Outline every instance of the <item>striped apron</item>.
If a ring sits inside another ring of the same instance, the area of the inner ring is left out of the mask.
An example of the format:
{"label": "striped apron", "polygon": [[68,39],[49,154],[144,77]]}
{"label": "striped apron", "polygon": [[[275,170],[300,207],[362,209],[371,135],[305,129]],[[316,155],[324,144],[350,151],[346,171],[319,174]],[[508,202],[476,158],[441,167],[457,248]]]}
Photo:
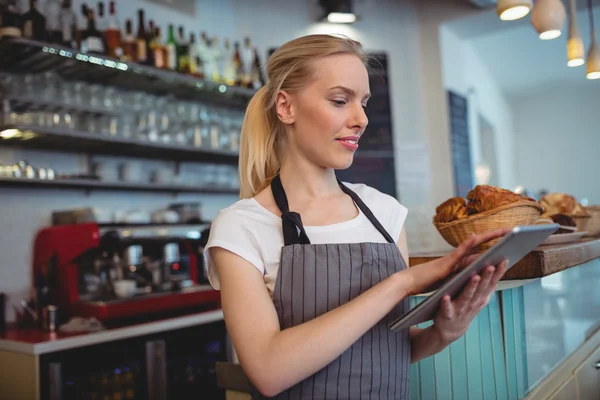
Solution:
{"label": "striped apron", "polygon": [[[275,200],[282,214],[284,245],[274,292],[274,301],[281,329],[286,329],[306,322],[348,302],[392,274],[407,267],[396,244],[369,209],[356,194],[340,182],[341,189],[352,198],[355,203],[385,239],[387,243],[310,244],[299,214],[289,211],[287,198],[278,175],[272,182],[272,189]],[[323,369],[275,397],[277,399],[409,399],[410,338],[408,329],[394,334],[388,328],[389,323],[407,311],[409,306],[408,299],[404,299],[384,318],[367,332],[342,354]],[[255,398],[265,398],[258,394]]]}

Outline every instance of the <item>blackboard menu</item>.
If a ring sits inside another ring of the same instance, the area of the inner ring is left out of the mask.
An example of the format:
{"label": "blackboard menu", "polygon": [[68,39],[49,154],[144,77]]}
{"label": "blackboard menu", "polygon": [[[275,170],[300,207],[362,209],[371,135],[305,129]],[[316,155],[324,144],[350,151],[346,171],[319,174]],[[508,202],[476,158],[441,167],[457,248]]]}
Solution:
{"label": "blackboard menu", "polygon": [[448,91],[448,97],[451,137],[451,146],[456,196],[465,197],[474,185],[472,170],[468,123],[468,104],[467,99],[451,91]]}
{"label": "blackboard menu", "polygon": [[369,71],[369,76],[371,95],[366,112],[369,123],[360,141],[360,146],[354,157],[354,162],[349,169],[336,171],[338,178],[344,181],[355,183],[363,183],[397,198],[396,184],[391,110],[389,89],[388,60],[386,53],[370,53],[371,60]]}

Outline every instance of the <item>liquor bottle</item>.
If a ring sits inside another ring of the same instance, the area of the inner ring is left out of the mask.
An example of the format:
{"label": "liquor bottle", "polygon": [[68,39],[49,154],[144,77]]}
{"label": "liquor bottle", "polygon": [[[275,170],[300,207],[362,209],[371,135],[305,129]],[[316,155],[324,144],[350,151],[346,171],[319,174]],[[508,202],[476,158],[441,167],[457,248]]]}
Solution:
{"label": "liquor bottle", "polygon": [[253,65],[255,54],[254,48],[252,46],[250,37],[244,37],[244,44],[241,56],[242,64],[241,66],[243,69],[241,73],[241,82],[242,86],[247,87],[252,87],[252,73]]}
{"label": "liquor bottle", "polygon": [[151,45],[151,50],[153,55],[154,63],[154,67],[163,69],[167,68],[167,60],[168,56],[166,48],[162,43],[161,35],[161,31],[159,27],[155,27],[153,38]]}
{"label": "liquor bottle", "polygon": [[62,34],[61,19],[60,21],[61,15],[62,5],[60,0],[47,0],[45,4],[46,27],[47,31],[46,36],[48,41],[51,43],[61,44],[63,41]]}
{"label": "liquor bottle", "polygon": [[196,42],[196,38],[194,33],[190,33],[189,44],[189,73],[193,75],[197,75],[198,67],[198,59],[199,59],[197,51],[198,50]]}
{"label": "liquor bottle", "polygon": [[175,38],[174,28],[173,24],[170,24],[169,27],[167,43],[166,45],[168,57],[167,58],[167,65],[168,69],[173,70],[177,70],[178,64],[178,54],[177,50],[178,50],[177,42]]}
{"label": "liquor bottle", "polygon": [[123,54],[123,50],[121,46],[121,34],[119,21],[116,12],[115,2],[111,1],[109,4],[109,15],[107,21],[107,25],[105,33],[105,37],[107,46],[107,55],[114,57],[121,58]]}
{"label": "liquor bottle", "polygon": [[38,11],[37,6],[37,0],[29,0],[30,7],[28,12],[23,15],[23,37],[41,41],[46,41],[46,18]]}
{"label": "liquor bottle", "polygon": [[136,40],[137,40],[137,62],[143,64],[147,63],[147,36],[145,26],[144,13],[144,9],[138,9],[138,28]]}
{"label": "liquor bottle", "polygon": [[125,35],[122,40],[121,45],[123,49],[123,57],[122,57],[124,61],[135,62],[137,61],[138,51],[138,45],[137,40],[132,31],[132,20],[127,18],[126,23]]}
{"label": "liquor bottle", "polygon": [[208,38],[205,32],[202,32],[199,41],[196,52],[198,58],[197,65],[197,76],[203,79],[206,75],[206,65],[208,61],[208,48],[207,44]]}
{"label": "liquor bottle", "polygon": [[21,20],[21,16],[16,6],[12,4],[8,4],[10,5],[6,5],[0,15],[0,38],[4,36],[17,37],[22,37]]}
{"label": "liquor bottle", "polygon": [[153,20],[149,20],[149,29],[147,30],[146,37],[146,51],[147,57],[146,64],[150,66],[155,66],[154,53],[152,49],[152,42],[154,41],[155,33],[155,25]]}
{"label": "liquor bottle", "polygon": [[71,7],[71,0],[63,0],[61,9],[60,14],[60,22],[62,37],[62,44],[65,46],[75,48],[76,46],[76,16]]}
{"label": "liquor bottle", "polygon": [[190,47],[184,36],[184,27],[180,26],[178,31],[179,33],[177,44],[178,65],[177,70],[183,73],[189,73],[189,49]]}
{"label": "liquor bottle", "polygon": [[232,84],[241,87],[244,73],[244,67],[241,55],[240,48],[240,43],[236,41],[234,44],[234,51],[232,64],[232,68],[234,72],[234,82],[228,84]]}
{"label": "liquor bottle", "polygon": [[261,62],[258,50],[255,46],[254,51],[254,59],[252,65],[252,71],[251,75],[252,79],[252,88],[256,90],[266,85],[266,81],[263,72],[262,74]]}
{"label": "liquor bottle", "polygon": [[80,11],[77,15],[77,28],[76,37],[77,49],[81,49],[82,36],[83,32],[87,29],[88,23],[88,6],[84,2],[81,6]]}
{"label": "liquor bottle", "polygon": [[236,73],[235,56],[233,51],[232,51],[229,39],[224,39],[223,49],[218,63],[219,67],[219,76],[218,80],[229,85],[233,85],[235,83]]}
{"label": "liquor bottle", "polygon": [[106,52],[106,48],[104,38],[101,34],[96,28],[94,16],[94,11],[92,8],[88,8],[88,26],[86,30],[82,33],[82,44],[81,48],[82,52],[87,53],[102,54],[103,56]]}

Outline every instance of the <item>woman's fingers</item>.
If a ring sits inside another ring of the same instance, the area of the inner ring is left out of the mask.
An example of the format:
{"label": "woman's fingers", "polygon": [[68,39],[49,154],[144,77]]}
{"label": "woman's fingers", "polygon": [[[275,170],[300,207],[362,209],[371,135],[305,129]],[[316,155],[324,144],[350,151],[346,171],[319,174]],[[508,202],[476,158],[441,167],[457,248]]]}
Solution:
{"label": "woman's fingers", "polygon": [[481,277],[478,275],[474,275],[470,280],[456,301],[456,306],[459,314],[461,314],[469,311],[472,299],[477,291]]}
{"label": "woman's fingers", "polygon": [[509,261],[505,260],[499,264],[494,273],[488,285],[490,287],[494,290],[498,283],[506,272],[508,267]]}
{"label": "woman's fingers", "polygon": [[446,319],[451,320],[455,315],[454,310],[454,306],[451,300],[450,296],[446,295],[442,299],[441,309],[442,313],[441,315]]}
{"label": "woman's fingers", "polygon": [[474,295],[472,299],[472,304],[474,308],[478,309],[484,306],[486,302],[489,295],[490,285],[495,272],[495,268],[488,266],[482,271],[481,280]]}

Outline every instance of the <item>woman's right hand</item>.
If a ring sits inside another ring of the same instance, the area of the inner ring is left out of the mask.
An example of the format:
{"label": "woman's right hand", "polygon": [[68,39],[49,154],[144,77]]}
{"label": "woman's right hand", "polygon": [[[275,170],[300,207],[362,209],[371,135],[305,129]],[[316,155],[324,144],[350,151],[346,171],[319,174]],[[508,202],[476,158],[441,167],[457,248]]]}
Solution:
{"label": "woman's right hand", "polygon": [[480,246],[485,243],[503,236],[509,232],[511,228],[502,228],[483,233],[478,235],[474,234],[463,242],[451,253],[445,256],[429,262],[417,265],[399,273],[408,276],[408,295],[410,296],[434,290],[447,278],[459,272],[479,257],[478,251]]}

